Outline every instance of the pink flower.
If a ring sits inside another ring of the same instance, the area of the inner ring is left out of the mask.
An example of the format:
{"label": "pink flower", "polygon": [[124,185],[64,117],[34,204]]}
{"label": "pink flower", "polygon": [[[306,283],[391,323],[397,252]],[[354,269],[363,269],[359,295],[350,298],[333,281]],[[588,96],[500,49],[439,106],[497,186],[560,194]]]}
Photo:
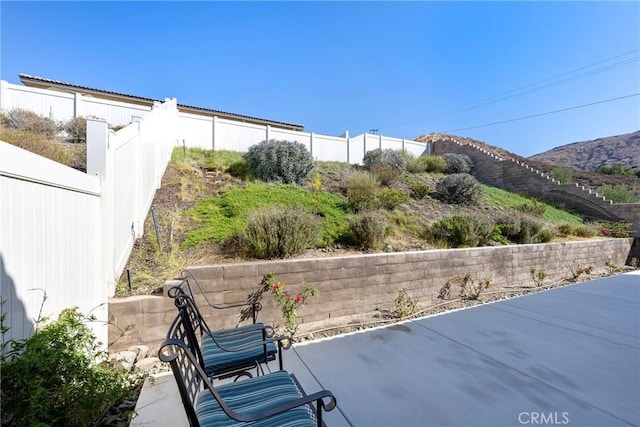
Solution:
{"label": "pink flower", "polygon": [[272,288],[273,291],[277,291],[279,287],[277,284],[274,284]]}
{"label": "pink flower", "polygon": [[303,300],[302,299],[300,295],[297,295],[295,301],[297,302],[295,303],[299,303]]}

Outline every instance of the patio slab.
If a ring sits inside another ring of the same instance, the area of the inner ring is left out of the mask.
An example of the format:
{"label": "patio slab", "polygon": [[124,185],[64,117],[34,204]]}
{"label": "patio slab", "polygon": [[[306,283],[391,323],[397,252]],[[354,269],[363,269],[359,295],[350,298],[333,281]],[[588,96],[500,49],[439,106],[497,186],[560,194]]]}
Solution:
{"label": "patio slab", "polygon": [[[394,325],[297,345],[285,353],[285,368],[296,375],[306,391],[311,392],[324,388],[331,390],[338,398],[338,407],[326,415],[326,425],[379,426],[484,426],[552,424],[584,426],[639,426],[640,420],[640,272],[633,272],[434,316],[409,321]],[[173,393],[165,390],[166,381],[156,399],[161,410],[184,414],[175,384]],[[131,425],[187,425],[161,416],[150,419],[152,404],[139,410],[140,415]]]}

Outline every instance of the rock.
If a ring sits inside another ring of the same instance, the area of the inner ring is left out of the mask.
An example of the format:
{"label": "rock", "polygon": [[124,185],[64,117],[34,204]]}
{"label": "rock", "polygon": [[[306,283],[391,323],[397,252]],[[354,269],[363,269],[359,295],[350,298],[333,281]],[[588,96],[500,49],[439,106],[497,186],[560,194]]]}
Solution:
{"label": "rock", "polygon": [[162,362],[156,357],[148,357],[138,361],[135,366],[135,370],[138,372],[148,372],[152,374],[169,370],[169,365]]}
{"label": "rock", "polygon": [[127,351],[137,352],[136,353],[137,355],[136,360],[138,360],[145,359],[147,356],[149,351],[149,347],[145,345],[136,345],[128,348]]}
{"label": "rock", "polygon": [[121,351],[116,353],[114,358],[118,366],[127,371],[131,370],[134,365],[135,361],[136,361],[137,353],[132,351]]}

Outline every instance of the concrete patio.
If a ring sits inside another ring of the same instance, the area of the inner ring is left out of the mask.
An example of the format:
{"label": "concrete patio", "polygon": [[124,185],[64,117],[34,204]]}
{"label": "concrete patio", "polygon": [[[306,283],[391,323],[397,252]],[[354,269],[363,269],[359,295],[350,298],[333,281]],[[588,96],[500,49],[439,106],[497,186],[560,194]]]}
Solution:
{"label": "concrete patio", "polygon": [[[325,415],[327,426],[503,426],[525,425],[640,426],[640,270],[444,314],[412,320],[393,325],[296,345],[285,353],[285,368],[295,374],[307,392],[330,389],[338,399],[338,407]],[[157,378],[154,386],[145,386],[137,407],[138,415],[131,426],[173,426],[188,425],[173,377],[169,374]]]}

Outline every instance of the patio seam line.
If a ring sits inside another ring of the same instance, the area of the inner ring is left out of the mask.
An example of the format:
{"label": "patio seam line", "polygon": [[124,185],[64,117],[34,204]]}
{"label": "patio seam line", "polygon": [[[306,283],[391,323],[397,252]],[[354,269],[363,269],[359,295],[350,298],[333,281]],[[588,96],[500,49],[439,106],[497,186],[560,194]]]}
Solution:
{"label": "patio seam line", "polygon": [[[542,323],[546,325],[563,329],[576,333],[588,336],[599,340],[604,341],[618,345],[627,347],[638,350],[640,347],[633,345],[616,341],[606,338],[605,338],[586,332],[556,324],[550,323],[546,321],[538,319],[532,317],[493,307],[487,307],[494,310],[531,320],[537,322]],[[559,320],[568,321],[564,319],[558,318]],[[578,322],[573,322],[581,325],[583,325]],[[582,326],[593,327],[588,325],[584,325]],[[634,338],[632,335],[628,337]]]}
{"label": "patio seam line", "polygon": [[577,397],[570,393],[560,389],[538,378],[534,377],[529,374],[496,359],[488,355],[476,350],[471,347],[432,329],[426,326],[416,322],[418,326],[429,331],[466,349],[490,360],[498,364],[518,373],[560,393],[565,395],[577,402],[579,402],[600,412],[610,416],[632,427],[636,427],[634,424],[618,416],[598,407],[591,403]]}
{"label": "patio seam line", "polygon": [[[295,347],[290,348],[294,351],[296,355],[302,363],[303,365],[318,384],[319,384],[321,389],[325,389],[325,387],[316,376],[315,374],[296,350]],[[350,425],[348,426],[354,427],[353,423],[351,422],[347,416],[342,410],[339,405],[336,405],[336,408],[340,413],[343,417],[345,421]]]}

